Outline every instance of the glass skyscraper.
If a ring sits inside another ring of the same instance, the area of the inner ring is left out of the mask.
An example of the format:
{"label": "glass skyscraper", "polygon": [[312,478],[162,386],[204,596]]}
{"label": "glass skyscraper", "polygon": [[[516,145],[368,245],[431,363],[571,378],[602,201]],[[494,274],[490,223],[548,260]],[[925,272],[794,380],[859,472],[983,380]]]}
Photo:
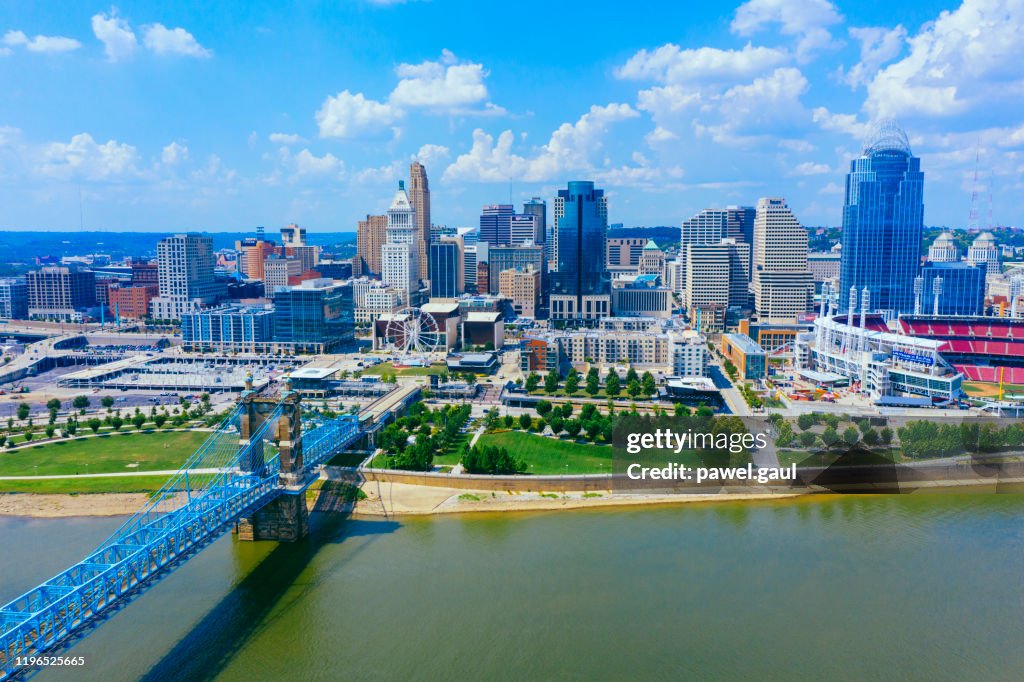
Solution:
{"label": "glass skyscraper", "polygon": [[870,292],[871,308],[894,314],[914,311],[913,283],[919,269],[923,224],[923,174],[920,169],[920,159],[913,156],[906,133],[892,121],[879,125],[872,140],[860,157],[852,161],[846,184],[843,217],[841,266],[839,303],[844,311],[848,305],[848,293],[853,286],[859,293],[866,287]]}
{"label": "glass skyscraper", "polygon": [[[607,231],[607,201],[603,190],[596,189],[592,181],[574,181],[569,183],[567,189],[558,191],[556,203],[560,208],[555,228],[557,267],[551,274],[550,292],[552,299],[553,316],[566,319],[596,319],[608,314],[609,281],[605,260],[605,242]],[[603,301],[595,299],[603,297]]]}

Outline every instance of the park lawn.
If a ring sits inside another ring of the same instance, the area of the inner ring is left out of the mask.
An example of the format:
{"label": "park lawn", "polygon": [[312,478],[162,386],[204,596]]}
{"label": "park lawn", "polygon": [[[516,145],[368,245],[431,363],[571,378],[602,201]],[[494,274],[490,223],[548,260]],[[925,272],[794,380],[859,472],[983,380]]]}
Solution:
{"label": "park lawn", "polygon": [[390,362],[385,362],[362,370],[363,375],[372,375],[379,376],[386,372],[392,373],[396,376],[420,376],[439,375],[448,371],[444,364],[435,364],[425,367],[409,367],[397,368]]}
{"label": "park lawn", "polygon": [[478,446],[494,446],[506,448],[514,457],[526,460],[528,474],[543,475],[603,473],[611,473],[612,447],[605,445],[596,445],[552,438],[529,433],[514,431],[483,434],[477,441]]}
{"label": "park lawn", "polygon": [[0,480],[0,493],[63,494],[115,493],[152,492],[157,491],[169,480],[167,476],[84,477],[69,476],[65,478],[34,480]]}
{"label": "park lawn", "polygon": [[452,466],[457,465],[460,461],[460,452],[463,445],[469,442],[474,432],[468,432],[462,433],[460,432],[445,449],[442,453],[435,455],[434,460],[434,465],[447,465]]}
{"label": "park lawn", "polygon": [[132,432],[73,440],[60,440],[8,452],[0,452],[0,476],[66,475],[164,470],[177,470],[184,462],[211,434],[206,431],[176,431],[172,432]]}

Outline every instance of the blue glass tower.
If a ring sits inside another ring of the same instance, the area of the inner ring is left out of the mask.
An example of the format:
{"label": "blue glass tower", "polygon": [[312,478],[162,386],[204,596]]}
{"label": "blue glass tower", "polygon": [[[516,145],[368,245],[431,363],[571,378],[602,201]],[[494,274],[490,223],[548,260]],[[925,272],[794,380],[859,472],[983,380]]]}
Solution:
{"label": "blue glass tower", "polygon": [[844,310],[848,303],[846,293],[854,286],[859,293],[865,287],[870,289],[872,308],[892,314],[912,312],[914,307],[913,283],[919,269],[923,224],[923,174],[920,169],[920,159],[913,156],[905,132],[893,122],[885,122],[877,129],[873,139],[860,157],[852,161],[846,184],[843,216],[840,285],[841,289],[840,304]]}
{"label": "blue glass tower", "polygon": [[607,230],[607,205],[603,190],[595,188],[592,181],[574,181],[569,183],[567,189],[558,191],[558,202],[561,206],[557,223],[557,271],[551,274],[551,296],[572,296],[577,298],[577,310],[583,309],[581,297],[607,294],[609,290],[609,281],[606,269],[604,248]]}

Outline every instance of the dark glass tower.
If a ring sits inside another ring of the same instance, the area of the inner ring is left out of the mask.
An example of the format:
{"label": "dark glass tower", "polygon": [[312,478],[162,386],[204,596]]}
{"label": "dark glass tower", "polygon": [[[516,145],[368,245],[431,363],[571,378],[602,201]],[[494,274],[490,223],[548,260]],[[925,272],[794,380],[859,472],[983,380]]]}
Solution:
{"label": "dark glass tower", "polygon": [[608,294],[609,282],[605,264],[605,242],[607,230],[607,205],[603,190],[595,188],[592,181],[573,181],[568,184],[568,189],[558,191],[558,199],[563,208],[557,224],[557,272],[552,273],[551,296],[576,296],[578,305],[577,310],[582,309],[581,297]]}
{"label": "dark glass tower", "polygon": [[913,156],[905,132],[893,122],[884,122],[876,131],[873,139],[860,157],[852,161],[846,183],[842,235],[842,247],[839,303],[844,311],[848,306],[848,293],[853,286],[859,292],[868,288],[873,309],[894,314],[914,312],[914,280],[919,270],[923,223],[923,174],[920,169],[920,159]]}

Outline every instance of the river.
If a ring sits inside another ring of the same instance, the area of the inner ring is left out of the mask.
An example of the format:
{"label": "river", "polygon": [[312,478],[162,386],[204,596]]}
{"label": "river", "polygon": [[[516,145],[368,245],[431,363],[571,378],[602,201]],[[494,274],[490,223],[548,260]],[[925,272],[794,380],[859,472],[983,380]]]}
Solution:
{"label": "river", "polygon": [[[1024,661],[1024,495],[929,495],[925,496],[859,496],[591,511],[474,515],[384,520],[357,520],[315,515],[313,538],[300,544],[241,543],[226,535],[70,650],[86,658],[86,668],[44,670],[40,680],[214,679],[247,680],[654,679],[1019,679]],[[0,518],[0,604],[82,556],[116,527],[117,519],[36,520]]]}

